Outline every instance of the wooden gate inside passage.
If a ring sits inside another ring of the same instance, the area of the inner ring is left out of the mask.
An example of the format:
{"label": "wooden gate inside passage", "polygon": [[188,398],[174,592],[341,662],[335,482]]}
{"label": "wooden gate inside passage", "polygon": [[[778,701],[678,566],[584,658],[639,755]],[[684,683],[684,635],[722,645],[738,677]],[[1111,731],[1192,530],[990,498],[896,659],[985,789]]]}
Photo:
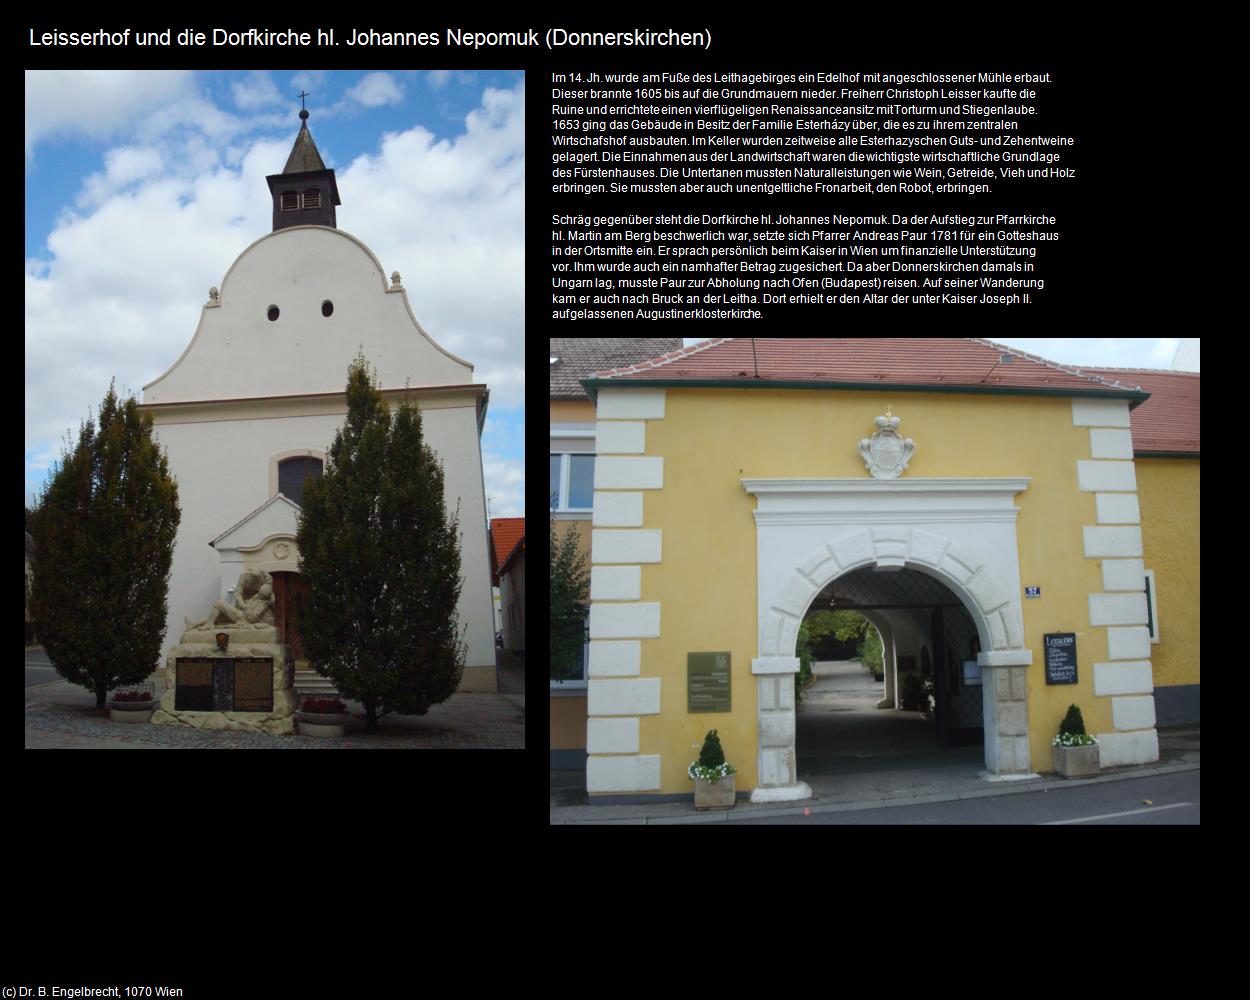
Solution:
{"label": "wooden gate inside passage", "polygon": [[283,642],[291,647],[293,657],[297,662],[304,659],[302,641],[295,618],[295,600],[297,594],[307,593],[307,586],[298,573],[288,572],[273,572],[275,599],[275,619]]}

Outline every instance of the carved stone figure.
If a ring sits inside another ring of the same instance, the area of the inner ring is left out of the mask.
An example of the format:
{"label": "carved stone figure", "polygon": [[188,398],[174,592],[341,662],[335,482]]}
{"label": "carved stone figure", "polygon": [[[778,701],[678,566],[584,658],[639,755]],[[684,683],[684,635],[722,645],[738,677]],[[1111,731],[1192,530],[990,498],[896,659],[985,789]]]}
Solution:
{"label": "carved stone figure", "polygon": [[190,618],[185,619],[186,630],[214,630],[220,627],[227,629],[263,625],[271,626],[275,624],[273,580],[271,574],[264,570],[245,570],[240,576],[235,589],[233,606],[223,601],[215,601],[208,617],[193,623]]}

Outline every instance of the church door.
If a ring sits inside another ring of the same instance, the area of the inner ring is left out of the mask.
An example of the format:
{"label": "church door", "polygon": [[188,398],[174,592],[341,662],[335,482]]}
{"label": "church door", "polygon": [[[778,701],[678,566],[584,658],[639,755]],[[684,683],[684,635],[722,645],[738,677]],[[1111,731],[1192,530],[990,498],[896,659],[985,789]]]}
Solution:
{"label": "church door", "polygon": [[299,661],[304,659],[301,637],[295,619],[295,602],[297,593],[307,593],[307,587],[298,573],[284,572],[273,572],[275,596],[275,617],[283,642],[291,646],[294,659]]}

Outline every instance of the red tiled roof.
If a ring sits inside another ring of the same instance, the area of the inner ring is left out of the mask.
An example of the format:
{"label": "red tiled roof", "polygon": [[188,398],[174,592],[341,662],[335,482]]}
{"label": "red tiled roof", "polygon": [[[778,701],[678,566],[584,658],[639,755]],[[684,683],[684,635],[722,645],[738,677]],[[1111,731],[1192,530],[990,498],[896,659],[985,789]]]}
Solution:
{"label": "red tiled roof", "polygon": [[587,399],[586,394],[579,382],[599,370],[629,365],[680,350],[683,340],[675,338],[550,338],[550,358],[554,359],[550,364],[550,398],[555,399]]}
{"label": "red tiled roof", "polygon": [[524,537],[524,516],[515,518],[498,518],[490,520],[490,530],[492,542],[492,585],[498,585],[497,572],[504,565],[517,545]]}
{"label": "red tiled roof", "polygon": [[1123,385],[1142,388],[1151,394],[1151,398],[1132,413],[1132,428],[1134,451],[1139,454],[1162,453],[1191,453],[1198,456],[1200,449],[1200,375],[1196,373],[1135,369],[1081,368],[1085,372],[1099,375],[1110,381],[1119,380]]}
{"label": "red tiled roof", "polygon": [[1111,382],[987,340],[968,338],[722,338],[649,361],[594,374],[595,380],[648,381],[732,382],[757,387],[771,383],[823,383],[861,388],[876,385],[930,389],[965,388],[976,391],[1103,395],[1133,398],[1135,386],[1113,387]]}

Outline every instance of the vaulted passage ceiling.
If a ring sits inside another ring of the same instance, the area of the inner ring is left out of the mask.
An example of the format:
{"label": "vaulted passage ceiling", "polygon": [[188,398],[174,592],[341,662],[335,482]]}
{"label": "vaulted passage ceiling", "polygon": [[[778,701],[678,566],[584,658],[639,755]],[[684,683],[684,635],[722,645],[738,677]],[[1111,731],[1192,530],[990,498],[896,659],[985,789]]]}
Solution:
{"label": "vaulted passage ceiling", "polygon": [[855,608],[923,608],[941,606],[964,606],[959,598],[940,581],[916,570],[889,572],[876,571],[873,567],[867,567],[852,572],[836,580],[824,589],[813,601],[812,610],[831,608],[831,600],[836,602],[832,607],[847,610]]}

